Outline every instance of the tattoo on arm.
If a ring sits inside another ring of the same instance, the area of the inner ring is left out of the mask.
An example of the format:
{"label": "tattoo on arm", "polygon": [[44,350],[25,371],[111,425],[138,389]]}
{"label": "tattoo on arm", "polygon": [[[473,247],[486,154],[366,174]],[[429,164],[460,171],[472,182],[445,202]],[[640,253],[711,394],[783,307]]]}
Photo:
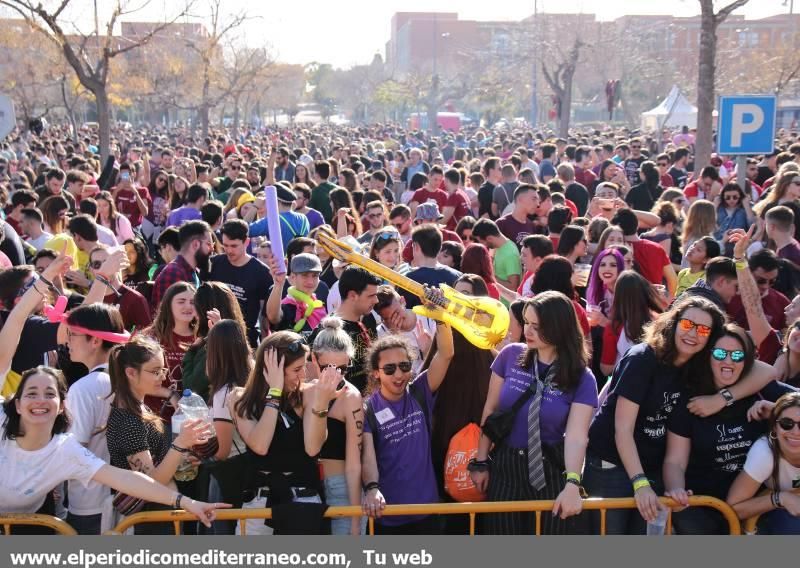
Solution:
{"label": "tattoo on arm", "polygon": [[145,464],[141,458],[137,457],[133,457],[128,460],[131,470],[134,471],[143,473],[149,476],[151,471],[151,467]]}
{"label": "tattoo on arm", "polygon": [[354,417],[356,426],[358,431],[358,446],[359,454],[361,454],[363,450],[363,419],[359,418],[359,413],[363,413],[363,409],[360,407],[355,410],[352,413]]}

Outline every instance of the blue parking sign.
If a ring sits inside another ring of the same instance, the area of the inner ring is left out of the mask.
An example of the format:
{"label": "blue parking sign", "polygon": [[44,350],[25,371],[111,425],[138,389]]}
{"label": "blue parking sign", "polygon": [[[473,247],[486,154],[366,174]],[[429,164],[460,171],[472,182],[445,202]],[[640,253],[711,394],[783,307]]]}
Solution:
{"label": "blue parking sign", "polygon": [[775,96],[765,95],[738,95],[720,97],[718,111],[718,153],[724,155],[750,155],[770,153],[773,151],[776,125],[776,113],[777,105]]}

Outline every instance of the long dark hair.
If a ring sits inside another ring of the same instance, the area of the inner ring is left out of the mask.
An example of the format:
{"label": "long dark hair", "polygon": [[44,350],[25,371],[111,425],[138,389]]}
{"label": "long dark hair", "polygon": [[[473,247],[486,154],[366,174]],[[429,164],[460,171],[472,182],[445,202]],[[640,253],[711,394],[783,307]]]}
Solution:
{"label": "long dark hair", "polygon": [[145,331],[156,339],[163,345],[172,348],[178,347],[173,342],[173,330],[175,323],[171,304],[175,296],[187,291],[195,292],[194,286],[188,282],[179,281],[171,285],[167,290],[162,299],[157,311],[152,325]]}
{"label": "long dark hair", "polygon": [[531,288],[533,293],[537,294],[552,290],[560,292],[570,298],[575,298],[574,287],[572,281],[573,267],[569,260],[561,256],[555,255],[548,255],[543,260],[535,274]]}
{"label": "long dark hair", "polygon": [[632,270],[627,270],[620,273],[615,288],[615,293],[610,316],[611,324],[614,330],[624,328],[625,334],[631,342],[639,342],[644,330],[644,326],[652,320],[652,312],[661,313],[662,309],[659,303],[658,296],[654,288],[644,277]]}
{"label": "long dark hair", "polygon": [[[116,307],[100,303],[79,306],[69,312],[66,322],[68,326],[71,325],[79,326],[91,330],[119,333],[124,331],[124,323],[120,312]],[[104,351],[108,351],[117,344],[103,339],[101,347]]]}
{"label": "long dark hair", "polygon": [[645,326],[643,341],[653,349],[658,360],[671,366],[678,354],[675,344],[676,329],[679,321],[689,309],[696,308],[706,312],[712,319],[712,332],[704,348],[692,357],[692,361],[699,360],[707,364],[712,345],[722,331],[725,320],[725,316],[717,305],[707,299],[697,296],[690,296],[676,302],[668,311],[661,314],[654,320]]}
{"label": "long dark hair", "polygon": [[149,422],[160,432],[164,432],[164,426],[160,417],[145,406],[135,396],[130,386],[130,381],[125,370],[131,368],[141,371],[143,365],[154,358],[159,357],[163,360],[163,351],[160,345],[153,340],[143,335],[138,335],[127,343],[115,346],[111,351],[109,357],[109,373],[111,385],[111,393],[109,398],[113,398],[112,406],[126,411],[138,417],[144,422]]}
{"label": "long dark hair", "polygon": [[[745,354],[744,366],[737,382],[749,373],[753,366],[756,358],[756,349],[754,343],[747,333],[738,325],[730,323],[725,323],[721,332],[715,339],[714,344],[724,337],[728,337],[732,338],[738,342]],[[707,359],[708,363],[700,374],[694,380],[690,381],[690,390],[694,396],[712,395],[717,393],[718,389],[714,384],[713,379],[713,373],[711,369],[710,359]],[[713,343],[711,347],[713,350]]]}
{"label": "long dark hair", "polygon": [[[538,334],[542,341],[554,347],[557,353],[557,365],[554,383],[561,391],[570,392],[578,386],[580,378],[586,369],[588,358],[583,334],[572,301],[561,292],[547,291],[527,300],[524,309],[530,307],[536,312],[538,319]],[[531,368],[537,350],[528,348],[523,354],[520,363],[523,368]]]}
{"label": "long dark hair", "polygon": [[234,320],[246,330],[246,325],[238,301],[233,293],[225,283],[210,281],[201,284],[197,289],[195,296],[195,308],[198,314],[198,322],[196,330],[197,337],[204,338],[209,334],[208,322],[206,312],[215,308],[220,312],[221,319]]}
{"label": "long dark hair", "polygon": [[131,244],[135,250],[137,255],[137,260],[135,264],[132,268],[132,272],[129,273],[128,278],[141,277],[146,282],[149,268],[152,263],[147,247],[143,241],[140,238],[136,237],[135,238],[124,241],[123,245]]}
{"label": "long dark hair", "polygon": [[[273,333],[258,346],[255,355],[253,368],[248,378],[243,395],[236,403],[234,409],[237,415],[252,420],[259,420],[264,410],[264,403],[269,387],[264,378],[265,367],[264,354],[268,349],[273,348],[277,350],[279,363],[283,360],[285,369],[299,360],[307,357],[309,349],[300,335],[293,332],[284,330]],[[283,410],[289,410],[303,403],[299,384],[296,390],[288,393],[282,399],[281,406]]]}
{"label": "long dark hair", "polygon": [[769,430],[768,442],[771,448],[773,457],[773,468],[772,473],[773,489],[778,490],[780,486],[779,484],[780,464],[781,454],[776,432],[777,426],[777,422],[783,412],[788,409],[794,407],[800,407],[800,393],[796,392],[790,392],[780,397],[776,402],[771,414],[769,421]]}
{"label": "long dark hair", "polygon": [[208,333],[206,340],[207,353],[206,358],[206,372],[209,382],[209,399],[219,390],[227,385],[240,386],[245,386],[247,378],[252,371],[253,363],[246,333],[242,326],[236,321],[229,319],[223,319],[214,325]]}
{"label": "long dark hair", "polygon": [[3,431],[3,439],[12,440],[25,435],[21,422],[21,417],[16,408],[16,402],[22,398],[25,386],[29,378],[38,374],[48,375],[55,380],[61,411],[56,418],[50,436],[66,433],[70,427],[71,421],[66,411],[64,403],[68,388],[66,381],[61,371],[47,366],[42,365],[27,370],[22,374],[20,383],[13,397],[3,403],[4,412],[6,417],[2,425]]}

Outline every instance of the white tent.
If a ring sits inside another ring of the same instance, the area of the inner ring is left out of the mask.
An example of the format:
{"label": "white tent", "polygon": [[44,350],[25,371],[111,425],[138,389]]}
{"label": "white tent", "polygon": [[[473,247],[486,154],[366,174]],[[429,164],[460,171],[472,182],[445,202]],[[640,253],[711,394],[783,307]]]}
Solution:
{"label": "white tent", "polygon": [[676,127],[687,126],[690,128],[695,128],[697,124],[697,108],[688,101],[677,86],[673,85],[672,89],[664,100],[656,107],[641,114],[641,126],[643,130],[657,131],[665,127]]}

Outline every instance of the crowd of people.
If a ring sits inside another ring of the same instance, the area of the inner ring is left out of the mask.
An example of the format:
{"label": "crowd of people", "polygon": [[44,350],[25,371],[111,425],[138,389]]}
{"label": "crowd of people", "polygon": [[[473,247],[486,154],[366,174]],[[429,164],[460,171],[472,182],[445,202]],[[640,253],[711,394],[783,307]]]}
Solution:
{"label": "crowd of people", "polygon": [[[247,534],[364,534],[367,517],[373,517],[377,534],[463,533],[468,520],[455,516],[385,514],[387,505],[454,501],[449,447],[472,423],[482,427],[460,474],[480,500],[501,501],[552,499],[556,505],[542,517],[545,534],[599,533],[600,515],[582,509],[584,497],[634,497],[637,509],[608,511],[604,527],[609,534],[644,534],[668,496],[675,500],[674,531],[680,534],[727,534],[727,521],[715,510],[688,505],[690,495],[711,495],[729,503],[741,519],[761,515],[760,533],[800,533],[800,369],[800,141],[796,133],[780,131],[772,154],[747,158],[743,180],[729,157],[713,155],[707,167],[694,167],[694,133],[687,128],[655,137],[625,129],[575,130],[564,140],[546,131],[468,129],[435,135],[384,125],[251,128],[234,137],[224,130],[203,138],[188,128],[144,127],[115,131],[109,158],[101,162],[96,133],[52,126],[39,135],[16,132],[0,145],[0,322],[0,512],[61,516],[81,534],[100,534],[134,512],[184,508],[200,520],[184,524],[184,533],[235,534],[239,525],[215,519],[218,508],[273,508],[272,520],[247,520]],[[468,297],[492,297],[511,314],[508,335],[495,349],[480,349],[442,320],[443,284]],[[315,238],[320,231],[333,234],[353,250],[427,290],[424,299],[358,264],[333,257]],[[480,534],[533,533],[533,514],[499,513],[478,516]],[[326,519],[326,506],[359,505],[362,517]],[[280,235],[271,235],[266,192],[275,189]],[[137,534],[169,534],[172,523],[137,524]],[[197,400],[206,401],[208,415],[197,416]]]}

